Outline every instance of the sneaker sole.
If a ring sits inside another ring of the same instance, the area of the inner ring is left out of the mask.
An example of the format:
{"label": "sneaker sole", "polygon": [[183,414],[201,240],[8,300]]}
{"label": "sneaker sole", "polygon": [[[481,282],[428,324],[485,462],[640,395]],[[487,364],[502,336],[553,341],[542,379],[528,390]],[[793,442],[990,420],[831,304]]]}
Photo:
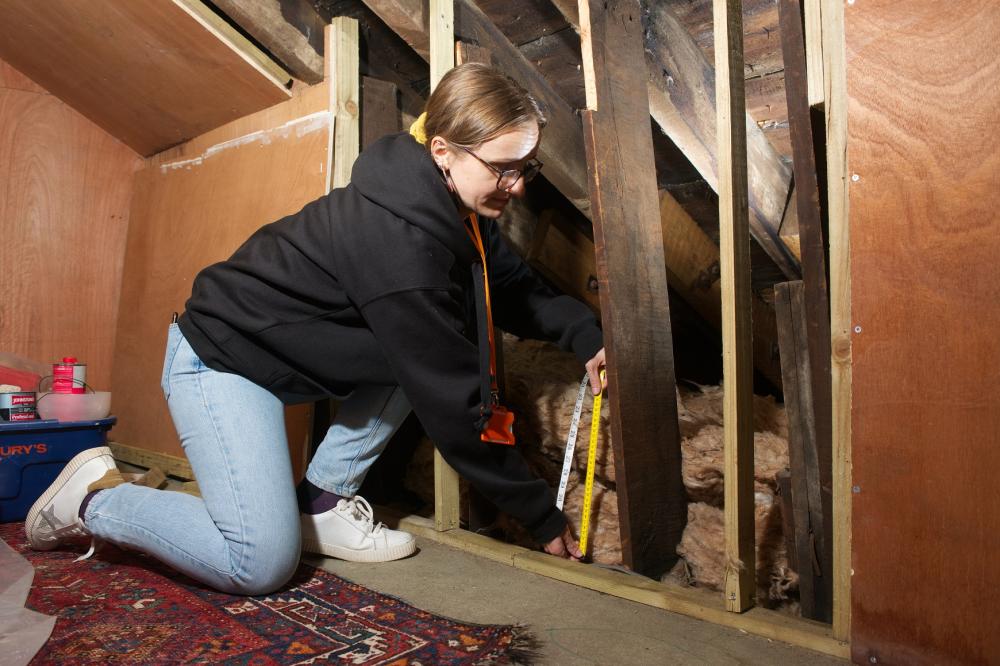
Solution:
{"label": "sneaker sole", "polygon": [[343,560],[357,562],[383,562],[397,560],[413,554],[417,549],[416,540],[404,544],[382,549],[356,550],[324,543],[308,538],[303,538],[302,545],[304,551],[309,553],[320,554]]}
{"label": "sneaker sole", "polygon": [[42,509],[51,502],[54,497],[62,488],[73,474],[86,463],[96,458],[106,455],[114,457],[111,449],[107,447],[97,447],[83,452],[72,458],[60,473],[56,479],[31,507],[25,520],[25,532],[30,547],[34,550],[52,550],[59,546],[58,541],[54,542],[43,541],[36,543],[32,536]]}

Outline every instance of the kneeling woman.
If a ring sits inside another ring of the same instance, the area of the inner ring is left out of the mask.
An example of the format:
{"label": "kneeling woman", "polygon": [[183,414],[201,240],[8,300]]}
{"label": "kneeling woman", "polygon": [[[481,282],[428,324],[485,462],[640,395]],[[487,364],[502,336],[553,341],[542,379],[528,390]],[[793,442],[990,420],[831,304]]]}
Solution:
{"label": "kneeling woman", "polygon": [[[260,594],[279,588],[294,572],[302,549],[349,560],[386,561],[413,553],[413,536],[374,523],[370,506],[356,494],[367,471],[412,408],[448,463],[502,510],[517,518],[550,554],[579,558],[578,548],[546,482],[533,476],[517,449],[504,443],[505,411],[497,402],[492,367],[492,323],[519,336],[555,341],[585,363],[596,392],[604,356],[601,333],[589,308],[568,296],[553,294],[504,243],[494,220],[542,167],[535,158],[545,120],[534,100],[518,84],[486,66],[470,64],[449,71],[431,96],[425,113],[410,131],[384,137],[364,151],[355,163],[350,184],[255,232],[228,260],[206,268],[196,277],[184,314],[170,327],[161,387],[203,498],[122,483],[108,449],[93,449],[75,458],[29,512],[26,528],[30,544],[36,549],[55,549],[71,536],[88,535],[148,553],[197,580],[229,593]],[[343,401],[298,490],[293,484],[282,406],[331,396]]]}

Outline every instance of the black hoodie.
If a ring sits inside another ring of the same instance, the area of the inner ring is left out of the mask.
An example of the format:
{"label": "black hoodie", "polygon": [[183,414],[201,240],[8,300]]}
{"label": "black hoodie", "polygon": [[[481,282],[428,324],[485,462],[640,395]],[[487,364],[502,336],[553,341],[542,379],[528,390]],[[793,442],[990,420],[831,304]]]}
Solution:
{"label": "black hoodie", "polygon": [[[476,311],[475,275],[482,276],[481,259],[427,150],[405,132],[381,138],[362,153],[353,166],[351,183],[305,206],[301,211],[259,229],[226,261],[207,267],[197,276],[179,326],[198,356],[211,368],[244,376],[289,404],[348,394],[359,384],[400,385],[423,426],[448,463],[499,508],[517,518],[541,544],[559,535],[566,523],[546,483],[533,475],[515,447],[483,443],[478,435],[489,409],[483,404],[481,363]],[[602,346],[602,335],[590,310],[577,300],[550,291],[502,240],[495,221],[480,218],[480,229],[487,255],[494,324],[519,336],[554,341],[586,363]]]}

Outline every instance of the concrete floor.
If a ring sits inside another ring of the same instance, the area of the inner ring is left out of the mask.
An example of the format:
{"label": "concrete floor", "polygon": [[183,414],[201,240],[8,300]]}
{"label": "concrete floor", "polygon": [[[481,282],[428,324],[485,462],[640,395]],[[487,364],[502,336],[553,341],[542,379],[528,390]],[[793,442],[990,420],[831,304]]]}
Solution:
{"label": "concrete floor", "polygon": [[309,562],[356,583],[402,599],[422,609],[470,623],[527,624],[543,644],[542,665],[686,665],[783,664],[821,665],[846,664],[846,661],[657,609],[533,574],[419,538],[420,551],[412,557],[392,563],[364,564],[308,556]]}
{"label": "concrete floor", "polygon": [[[541,666],[583,665],[594,664],[613,666],[659,666],[806,665],[813,666],[844,665],[847,661],[670,612],[604,594],[514,568],[418,537],[419,551],[414,556],[395,562],[375,564],[357,563],[306,555],[305,561],[371,589],[400,598],[421,609],[468,623],[526,624],[542,644]],[[121,470],[136,473],[144,470],[120,462]]]}

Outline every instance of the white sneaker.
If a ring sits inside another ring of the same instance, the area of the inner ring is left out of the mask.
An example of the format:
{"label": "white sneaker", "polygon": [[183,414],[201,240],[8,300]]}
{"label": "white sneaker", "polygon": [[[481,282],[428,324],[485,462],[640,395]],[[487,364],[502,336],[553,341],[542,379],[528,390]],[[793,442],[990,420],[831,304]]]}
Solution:
{"label": "white sneaker", "polygon": [[31,507],[25,521],[25,529],[29,546],[35,550],[51,550],[58,547],[67,539],[91,535],[77,514],[83,500],[88,493],[88,486],[101,479],[110,470],[117,471],[112,452],[107,446],[85,450],[72,458],[56,479]]}
{"label": "white sneaker", "polygon": [[317,553],[345,560],[360,562],[381,562],[399,559],[410,555],[416,551],[416,543],[412,534],[387,528],[381,523],[374,524],[372,507],[362,497],[357,496],[352,499],[341,499],[335,508],[319,514],[301,514],[302,541],[303,551]]}

